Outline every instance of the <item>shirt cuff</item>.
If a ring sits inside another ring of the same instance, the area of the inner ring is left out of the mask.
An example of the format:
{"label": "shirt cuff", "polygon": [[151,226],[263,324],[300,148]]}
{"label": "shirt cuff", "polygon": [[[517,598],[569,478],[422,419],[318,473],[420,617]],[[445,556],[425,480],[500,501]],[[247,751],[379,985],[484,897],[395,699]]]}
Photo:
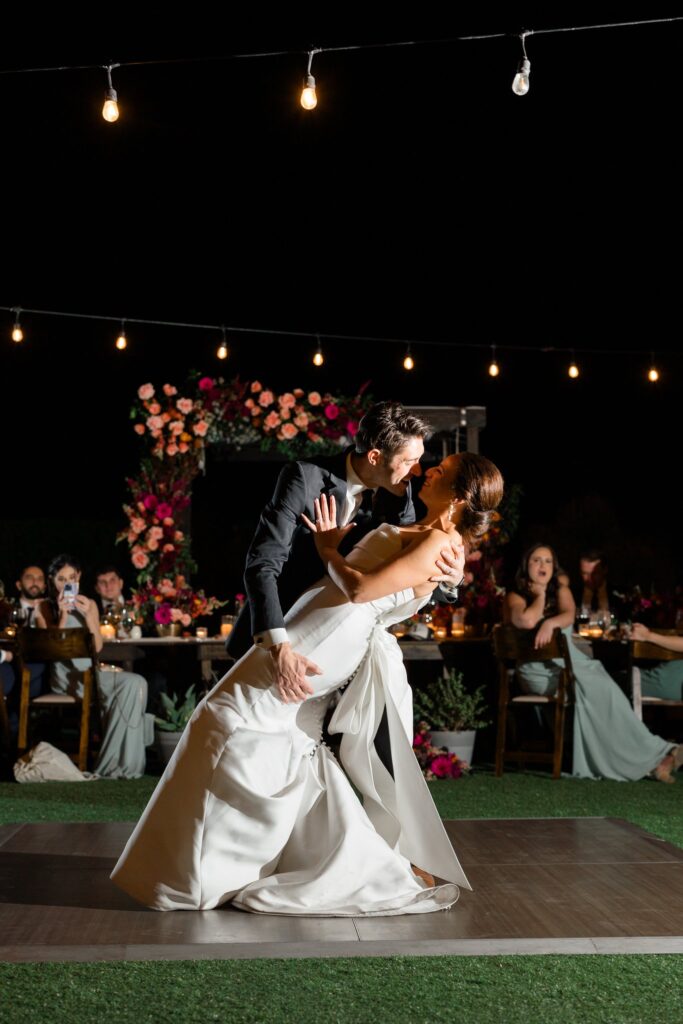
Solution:
{"label": "shirt cuff", "polygon": [[270,630],[266,630],[258,634],[253,637],[254,644],[265,649],[269,649],[274,645],[288,642],[288,636],[286,628],[277,628]]}

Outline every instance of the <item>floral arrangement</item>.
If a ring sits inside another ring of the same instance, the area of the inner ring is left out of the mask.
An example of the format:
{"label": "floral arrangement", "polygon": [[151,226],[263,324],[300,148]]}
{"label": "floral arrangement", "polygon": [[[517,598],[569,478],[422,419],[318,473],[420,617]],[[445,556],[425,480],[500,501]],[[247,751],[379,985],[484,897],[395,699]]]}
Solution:
{"label": "floral arrangement", "polygon": [[297,388],[278,394],[257,380],[250,382],[195,375],[186,395],[181,395],[173,384],[164,384],[159,394],[150,382],[138,388],[138,400],[131,412],[135,432],[152,442],[151,453],[161,459],[191,456],[200,459],[205,444],[220,442],[238,450],[247,445],[259,445],[262,451],[275,450],[292,459],[319,453],[334,453],[354,438],[360,419],[371,403],[370,397],[364,395],[366,384],[353,398]]}
{"label": "floral arrangement", "polygon": [[456,754],[448,752],[445,748],[438,748],[432,745],[428,724],[424,722],[419,722],[413,741],[413,750],[426,780],[443,779],[447,778],[454,779],[470,772],[470,767],[466,761],[460,759]]}
{"label": "floral arrangement", "polygon": [[207,597],[203,590],[193,590],[183,575],[161,578],[158,583],[148,578],[132,591],[131,600],[138,622],[152,621],[157,625],[165,626],[174,623],[179,623],[184,627],[189,627],[193,621],[214,611],[226,603],[214,597]]}

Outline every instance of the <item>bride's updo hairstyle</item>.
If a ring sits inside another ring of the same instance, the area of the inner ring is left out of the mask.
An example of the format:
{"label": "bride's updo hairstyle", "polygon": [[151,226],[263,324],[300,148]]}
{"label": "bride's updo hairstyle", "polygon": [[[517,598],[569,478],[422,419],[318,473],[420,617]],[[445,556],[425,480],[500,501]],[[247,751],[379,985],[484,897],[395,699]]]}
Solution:
{"label": "bride's updo hairstyle", "polygon": [[492,514],[503,499],[504,483],[502,475],[496,466],[487,458],[476,453],[466,452],[460,454],[457,464],[456,476],[452,486],[455,498],[466,502],[460,520],[459,531],[465,541],[473,541],[480,538],[488,531]]}

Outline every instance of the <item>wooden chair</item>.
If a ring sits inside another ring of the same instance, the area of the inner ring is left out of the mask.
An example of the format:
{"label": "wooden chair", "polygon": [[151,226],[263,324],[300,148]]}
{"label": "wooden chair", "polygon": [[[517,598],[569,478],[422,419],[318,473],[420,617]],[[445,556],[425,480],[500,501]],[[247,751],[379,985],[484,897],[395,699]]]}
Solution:
{"label": "wooden chair", "polygon": [[630,645],[630,657],[629,662],[631,686],[631,697],[634,710],[637,717],[642,720],[644,706],[669,707],[683,707],[683,700],[667,699],[642,695],[641,674],[638,662],[657,662],[679,660],[683,659],[683,652],[675,652],[646,641],[633,641]]}
{"label": "wooden chair", "polygon": [[[495,626],[492,636],[494,651],[499,667],[499,697],[495,773],[497,777],[503,775],[504,761],[551,763],[553,768],[552,777],[556,779],[560,777],[562,763],[566,709],[573,701],[573,675],[566,637],[559,628],[555,630],[550,643],[539,649],[533,648],[535,630],[521,630],[509,624]],[[513,707],[547,705],[554,706],[553,737],[553,749],[549,752],[507,748],[508,708]],[[557,692],[552,696],[545,696],[519,693],[515,678],[516,667],[526,662],[543,662],[559,658],[564,664],[560,671]]]}
{"label": "wooden chair", "polygon": [[[20,753],[28,748],[29,709],[59,708],[69,707],[80,708],[80,721],[78,753],[71,756],[81,771],[86,770],[88,750],[90,714],[97,657],[91,632],[85,628],[31,628],[21,630],[18,636],[18,656],[21,668],[21,685],[18,740],[18,749]],[[57,693],[47,693],[30,700],[30,671],[27,663],[67,661],[78,658],[88,658],[91,666],[82,673],[83,697]]]}

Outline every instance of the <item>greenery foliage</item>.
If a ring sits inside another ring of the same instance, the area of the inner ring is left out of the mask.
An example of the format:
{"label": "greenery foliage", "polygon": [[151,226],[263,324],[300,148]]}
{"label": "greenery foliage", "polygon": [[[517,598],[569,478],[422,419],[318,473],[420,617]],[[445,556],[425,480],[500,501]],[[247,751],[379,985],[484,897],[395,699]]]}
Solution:
{"label": "greenery foliage", "polygon": [[414,714],[416,722],[425,722],[431,730],[442,731],[461,731],[482,728],[490,724],[491,719],[485,716],[488,710],[484,695],[484,688],[480,687],[472,692],[468,691],[463,684],[463,674],[454,669],[450,669],[447,677],[439,678],[429,685],[414,692]]}
{"label": "greenery foliage", "polygon": [[155,716],[155,725],[159,730],[173,732],[179,732],[184,729],[196,706],[196,696],[194,687],[190,686],[184,696],[182,703],[178,705],[179,697],[176,693],[170,697],[165,692],[159,694],[164,717]]}

